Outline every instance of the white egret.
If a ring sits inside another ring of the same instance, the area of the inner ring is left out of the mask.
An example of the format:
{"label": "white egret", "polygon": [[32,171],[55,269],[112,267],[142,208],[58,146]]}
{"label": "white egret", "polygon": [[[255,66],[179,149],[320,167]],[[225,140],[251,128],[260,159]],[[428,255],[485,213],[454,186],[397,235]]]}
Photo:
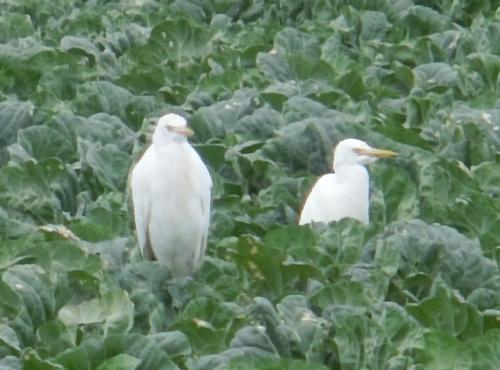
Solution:
{"label": "white egret", "polygon": [[313,222],[324,222],[337,221],[342,218],[350,217],[356,219],[365,224],[369,223],[369,175],[365,165],[373,162],[380,158],[393,157],[398,154],[392,151],[373,148],[361,140],[353,139],[345,139],[337,144],[334,154],[333,169],[335,173],[327,174],[320,177],[313,187],[306,200],[301,213],[299,223],[301,225]]}
{"label": "white egret", "polygon": [[146,259],[157,260],[169,268],[174,277],[183,277],[191,275],[202,263],[206,247],[210,213],[210,197],[212,182],[209,172],[199,155],[187,141],[187,137],[194,133],[187,126],[186,119],[176,114],[167,114],[160,118],[153,133],[152,143],[132,170],[131,185],[137,236],[142,253]]}

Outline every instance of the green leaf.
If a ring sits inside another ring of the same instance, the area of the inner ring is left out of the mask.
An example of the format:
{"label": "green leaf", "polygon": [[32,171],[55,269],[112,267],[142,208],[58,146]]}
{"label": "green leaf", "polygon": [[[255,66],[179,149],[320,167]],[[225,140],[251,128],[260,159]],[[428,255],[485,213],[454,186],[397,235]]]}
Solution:
{"label": "green leaf", "polygon": [[[55,357],[53,361],[64,366],[65,369],[73,370],[88,369],[94,369],[104,363],[108,367],[107,360],[110,359],[112,365],[115,360],[119,362],[123,359],[129,365],[133,365],[136,358],[140,361],[139,365],[141,369],[150,370],[179,370],[179,367],[173,362],[153,339],[139,334],[117,334],[113,335],[109,335],[102,339],[91,338],[77,347],[71,348]],[[124,358],[123,354],[132,357],[132,359]],[[117,360],[115,357],[121,355]]]}
{"label": "green leaf", "polygon": [[237,370],[283,370],[325,370],[328,368],[322,364],[294,359],[273,359],[254,357],[243,357],[236,357],[229,362],[229,368]]}
{"label": "green leaf", "polygon": [[429,331],[424,336],[424,349],[421,354],[418,355],[421,364],[427,369],[435,370],[442,369],[454,369],[458,368],[467,369],[471,368],[473,364],[470,354],[467,350],[466,345],[454,337],[438,331]]}
{"label": "green leaf", "polygon": [[127,108],[133,99],[133,94],[121,87],[107,81],[98,81],[96,82],[88,82],[82,85],[77,88],[77,93],[74,104],[79,114],[86,116],[97,112],[101,112],[120,117],[122,120],[126,120],[127,116]]}
{"label": "green leaf", "polygon": [[376,11],[364,11],[361,15],[361,37],[366,40],[381,39],[385,36],[385,34],[390,27],[391,26],[387,19],[386,15],[382,12]]}
{"label": "green leaf", "polygon": [[0,360],[0,368],[4,369],[5,370],[19,370],[23,369],[21,360],[17,357],[11,356],[6,356]]}
{"label": "green leaf", "polygon": [[114,144],[107,144],[103,146],[98,145],[83,139],[78,140],[81,163],[89,167],[98,180],[104,185],[114,190],[123,190],[125,188],[129,170],[131,163],[131,157]]}
{"label": "green leaf", "polygon": [[192,352],[190,343],[186,335],[180,331],[171,331],[169,332],[164,332],[150,335],[147,337],[156,342],[162,349],[166,353],[172,358],[180,357],[185,356],[189,356]]}
{"label": "green leaf", "polygon": [[77,330],[65,326],[61,321],[56,319],[56,320],[49,321],[40,326],[37,332],[37,337],[39,341],[39,346],[38,348],[41,352],[49,354],[53,356],[63,352],[68,349],[76,346],[77,334]]}
{"label": "green leaf", "polygon": [[213,298],[201,297],[191,300],[176,318],[171,329],[183,332],[189,339],[194,352],[203,353],[211,353],[222,349],[227,339],[228,332],[227,329],[234,320],[237,313],[236,308],[233,304],[225,304]]}
{"label": "green leaf", "polygon": [[127,293],[121,290],[117,290],[103,295],[102,297],[83,302],[79,304],[70,304],[65,306],[59,310],[58,315],[59,319],[67,326],[84,325],[94,324],[98,323],[103,325],[102,329],[105,335],[109,332],[113,333],[118,332],[126,333],[131,329],[133,322],[133,305],[129,298]]}
{"label": "green leaf", "polygon": [[[71,142],[68,142],[64,136],[58,131],[46,126],[32,126],[26,129],[23,129],[18,132],[18,144],[30,160],[41,160],[51,158],[58,158],[62,160],[69,161],[76,159],[75,150]],[[19,153],[14,153],[11,150],[11,158],[15,155],[19,156]]]}
{"label": "green leaf", "polygon": [[22,301],[18,294],[6,283],[2,280],[0,280],[0,291],[1,295],[0,304],[0,312],[2,317],[13,319],[18,315],[22,308]]}
{"label": "green leaf", "polygon": [[55,316],[56,306],[56,297],[55,290],[57,283],[49,280],[45,270],[38,266],[33,264],[26,264],[24,265],[16,265],[12,266],[3,273],[2,277],[4,282],[18,295],[22,302],[22,310],[26,312],[29,324],[35,330],[46,321],[51,319]]}
{"label": "green leaf", "polygon": [[[331,164],[328,163],[334,144],[346,136],[353,133],[358,118],[335,111],[326,112],[326,108],[320,104],[304,98],[292,99],[287,100],[285,111],[290,107],[289,119],[293,122],[279,130],[276,136],[268,140],[263,148],[264,154],[275,161],[288,167],[290,171],[301,171],[308,170],[316,174],[323,174],[331,169]],[[314,116],[324,116],[319,118],[309,118],[301,120],[299,116],[309,115]],[[302,153],[308,153],[307,157]]]}
{"label": "green leaf", "polygon": [[76,208],[76,195],[79,191],[79,185],[74,172],[58,159],[52,158],[36,162],[28,161],[16,166],[5,166],[0,171],[0,189],[2,193],[0,197],[0,204],[5,205],[12,209],[22,211],[25,215],[29,215],[41,223],[60,223],[62,211],[74,212]]}
{"label": "green leaf", "polygon": [[110,358],[102,363],[96,370],[133,370],[137,368],[140,362],[140,360],[134,357],[130,356],[126,354],[119,354]]}
{"label": "green leaf", "polygon": [[414,37],[416,36],[430,34],[443,31],[449,28],[451,21],[449,18],[433,9],[425,6],[416,5],[409,8],[406,16],[400,19],[400,22],[406,25],[407,31],[410,35]]}
{"label": "green leaf", "polygon": [[499,360],[500,330],[497,329],[488,331],[482,336],[468,342],[471,347],[468,348],[472,351],[472,356],[474,367],[474,369],[482,369],[493,370],[497,365]]}
{"label": "green leaf", "polygon": [[309,33],[301,32],[294,28],[287,27],[275,34],[274,45],[275,51],[278,53],[294,55],[300,54],[312,58],[318,58],[320,54],[318,39]]}
{"label": "green leaf", "polygon": [[11,99],[0,102],[0,164],[4,164],[7,159],[7,153],[5,149],[6,147],[14,142],[16,138],[18,130],[33,124],[33,112],[35,108],[31,102],[23,102],[16,99]]}
{"label": "green leaf", "polygon": [[424,326],[436,329],[453,337],[464,338],[473,338],[483,335],[483,318],[477,308],[463,301],[448,289],[442,286],[438,286],[433,296],[425,299],[417,304],[408,304],[407,311],[421,322]]}
{"label": "green leaf", "polygon": [[10,327],[4,324],[0,324],[0,343],[9,347],[17,351],[21,351],[20,344],[19,339],[18,339],[15,331]]}
{"label": "green leaf", "polygon": [[[399,277],[407,280],[409,284],[414,273],[420,273],[428,274],[433,280],[439,275],[451,286],[459,291],[463,297],[467,297],[477,289],[485,287],[494,291],[497,283],[489,280],[497,274],[497,268],[491,261],[483,256],[479,244],[475,241],[471,241],[451,228],[438,225],[427,225],[419,220],[413,220],[407,223],[402,222],[396,223],[386,230],[386,238],[381,242],[391,244],[383,248],[389,248],[393,251],[398,251],[401,255],[398,272]],[[428,288],[419,283],[419,290],[415,291],[409,285],[410,291],[418,296],[428,294]]]}
{"label": "green leaf", "polygon": [[316,315],[310,308],[305,297],[300,295],[292,295],[284,298],[276,307],[285,322],[290,329],[288,336],[293,352],[300,351],[309,362],[325,363],[329,352],[328,348],[330,335],[330,322]]}
{"label": "green leaf", "polygon": [[458,73],[446,63],[430,63],[428,64],[423,64],[418,66],[413,69],[413,73],[415,74],[415,87],[425,90],[439,91],[439,89],[444,89],[443,92],[450,88],[456,86],[458,79]]}
{"label": "green leaf", "polygon": [[[65,368],[49,360],[42,359],[40,355],[32,349],[28,348],[23,355],[23,369],[27,368],[45,370],[65,370]],[[89,369],[82,365],[81,369]]]}
{"label": "green leaf", "polygon": [[87,38],[72,36],[64,36],[60,42],[60,46],[63,51],[67,51],[75,49],[80,50],[84,53],[96,58],[99,53],[98,48],[91,42]]}

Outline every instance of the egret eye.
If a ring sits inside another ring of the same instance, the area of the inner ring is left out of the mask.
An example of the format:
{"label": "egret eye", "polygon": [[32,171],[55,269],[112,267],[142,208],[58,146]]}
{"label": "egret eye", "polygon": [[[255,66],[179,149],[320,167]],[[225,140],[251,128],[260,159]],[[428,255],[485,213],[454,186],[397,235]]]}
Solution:
{"label": "egret eye", "polygon": [[360,148],[353,148],[352,151],[357,155],[362,155],[363,153],[362,149]]}

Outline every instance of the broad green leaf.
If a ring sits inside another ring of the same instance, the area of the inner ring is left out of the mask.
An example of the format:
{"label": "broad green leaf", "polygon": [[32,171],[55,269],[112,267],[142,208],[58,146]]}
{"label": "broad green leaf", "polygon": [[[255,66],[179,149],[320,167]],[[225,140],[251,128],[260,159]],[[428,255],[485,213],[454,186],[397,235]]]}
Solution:
{"label": "broad green leaf", "polygon": [[10,327],[4,324],[0,324],[0,343],[4,345],[17,351],[20,351],[20,343],[15,331]]}
{"label": "broad green leaf", "polygon": [[15,141],[19,130],[32,124],[33,122],[33,112],[35,108],[31,102],[25,102],[14,99],[11,99],[0,102],[0,164],[6,163],[7,157],[6,147]]}
{"label": "broad green leaf", "polygon": [[55,290],[58,285],[56,281],[51,281],[47,275],[46,271],[37,265],[31,264],[13,265],[2,274],[3,281],[20,297],[22,304],[22,309],[26,314],[23,319],[28,319],[33,331],[35,330],[45,322],[53,318],[56,313],[56,294]]}
{"label": "broad green leaf", "polygon": [[11,356],[6,356],[0,360],[0,367],[5,370],[19,370],[23,369],[21,359],[17,357]]}
{"label": "broad green leaf", "polygon": [[368,307],[370,303],[367,294],[364,289],[363,285],[357,282],[339,281],[339,282],[319,288],[311,295],[310,299],[311,303],[323,310],[325,310],[332,306],[346,306],[350,305],[353,307],[357,307],[358,309]]}
{"label": "broad green leaf", "polygon": [[487,53],[472,53],[466,57],[472,65],[472,67],[476,72],[480,74],[485,84],[490,88],[496,89],[498,83],[497,80],[498,71],[500,70],[500,57]]}
{"label": "broad green leaf", "polygon": [[498,365],[500,349],[499,347],[500,343],[500,330],[497,329],[488,331],[482,336],[468,342],[470,351],[472,353],[473,365],[472,369],[476,370],[482,369],[493,370]]}
{"label": "broad green leaf", "polygon": [[[65,370],[65,367],[61,366],[56,363],[49,360],[42,359],[39,353],[32,349],[28,348],[23,355],[23,369],[29,368],[33,369],[50,370]],[[88,369],[88,367],[82,366],[81,369]]]}
{"label": "broad green leaf", "polygon": [[234,127],[231,131],[241,135],[244,138],[264,140],[273,136],[278,129],[285,125],[284,121],[279,113],[266,107],[263,107],[256,110],[250,115],[244,117],[235,122]]}
{"label": "broad green leaf", "polygon": [[385,34],[390,27],[390,23],[389,23],[385,14],[381,12],[377,11],[364,11],[361,15],[360,24],[361,22],[361,37],[366,40],[381,39],[385,36]]}
{"label": "broad green leaf", "polygon": [[240,370],[257,370],[261,369],[272,370],[326,370],[327,367],[319,363],[312,362],[294,359],[273,359],[254,357],[247,356],[249,357],[236,357],[230,361],[229,366],[231,369]]}
{"label": "broad green leaf", "polygon": [[81,85],[77,88],[77,94],[74,103],[75,107],[79,114],[84,115],[90,115],[93,113],[102,112],[111,115],[115,115],[119,117],[124,121],[127,117],[127,107],[132,101],[134,96],[127,90],[108,81],[99,81],[95,82],[91,82]]}
{"label": "broad green leaf", "polygon": [[[471,241],[451,228],[438,225],[428,225],[418,220],[413,220],[407,223],[396,223],[386,230],[386,238],[382,241],[393,246],[384,246],[400,252],[401,256],[398,272],[399,276],[404,279],[409,278],[415,273],[429,274],[433,279],[440,276],[449,284],[460,292],[464,298],[480,287],[489,287],[489,281],[498,271],[490,259],[483,257],[480,247],[476,241]],[[422,291],[413,293],[419,295],[425,293],[427,288]],[[493,290],[496,283],[492,283]]]}
{"label": "broad green leaf", "polygon": [[[26,129],[23,129],[18,132],[18,144],[30,159],[35,160],[41,160],[51,158],[58,158],[65,161],[72,161],[76,159],[75,152],[75,148],[61,133],[56,130],[46,126],[32,126]],[[11,151],[11,159],[13,157],[14,153]]]}
{"label": "broad green leaf", "polygon": [[212,45],[211,43],[212,33],[210,29],[204,28],[193,22],[190,22],[186,19],[181,18],[174,20],[166,20],[152,28],[148,44],[149,46],[166,53],[168,59],[175,63],[178,68],[188,63],[192,63],[193,59],[202,58],[208,54]]}
{"label": "broad green leaf", "polygon": [[172,358],[191,355],[191,346],[188,340],[187,336],[180,331],[171,331],[169,332],[165,332],[149,335],[148,338],[156,342],[162,349],[166,353]]}
{"label": "broad green leaf", "polygon": [[58,311],[58,316],[63,323],[68,326],[97,324],[98,323],[103,325],[103,332],[105,336],[109,332],[113,333],[118,332],[126,333],[130,330],[133,324],[133,305],[126,292],[119,290],[102,295],[102,297],[86,301],[79,304],[70,304],[65,306]]}
{"label": "broad green leaf", "polygon": [[14,62],[20,62],[28,60],[36,55],[52,49],[42,44],[34,37],[30,35],[26,37],[16,39],[11,42],[4,44],[0,44],[0,59],[5,61]]}
{"label": "broad green leaf", "polygon": [[131,160],[130,156],[121,150],[114,144],[107,144],[103,146],[98,145],[83,139],[78,140],[81,163],[91,169],[93,174],[99,181],[102,185],[114,190],[122,190],[125,188],[129,169],[131,164]]}
{"label": "broad green leaf", "polygon": [[[120,361],[120,357],[116,360],[111,360],[120,354],[122,359],[127,359],[124,354],[140,361],[140,368],[146,370],[179,370],[179,368],[153,339],[139,334],[116,334],[107,336],[103,339],[92,338],[86,341],[77,347],[71,348],[53,358],[53,362],[63,365],[65,369],[73,370],[88,369],[92,369],[96,368],[109,360],[113,363],[115,361]],[[125,361],[129,364],[135,363],[135,359],[130,361]]]}
{"label": "broad green leaf", "polygon": [[171,329],[183,332],[188,338],[194,351],[201,353],[210,353],[224,348],[224,344],[228,339],[226,336],[231,333],[227,331],[237,314],[236,307],[232,304],[226,304],[213,298],[203,297],[199,297],[188,302],[185,308],[179,313],[171,327]]}
{"label": "broad green leaf", "polygon": [[25,17],[21,14],[12,12],[11,14],[3,14],[1,18],[3,20],[0,22],[1,26],[1,31],[2,37],[0,42],[4,43],[12,39],[16,39],[26,37],[34,33],[33,23],[29,18]]}
{"label": "broad green leaf", "polygon": [[226,100],[218,102],[207,107],[202,107],[196,111],[190,121],[191,126],[193,127],[199,139],[203,142],[215,138],[225,138],[225,130],[231,130],[235,122],[254,111],[258,104],[257,95],[256,91],[249,89],[240,89],[235,92],[232,97]]}
{"label": "broad green leaf", "polygon": [[61,39],[60,44],[61,49],[65,51],[74,50],[74,49],[79,50],[88,55],[96,58],[99,53],[99,49],[89,40],[83,37],[70,36],[66,36]]}
{"label": "broad green leaf", "polygon": [[412,177],[412,173],[399,165],[395,165],[393,161],[390,163],[382,163],[372,166],[370,170],[371,179],[375,189],[371,195],[371,201],[370,219],[378,224],[387,223],[397,220],[402,220],[414,218],[419,215],[419,205],[417,199],[417,187]]}
{"label": "broad green leaf", "polygon": [[[339,141],[346,135],[346,131],[352,133],[354,130],[352,126],[356,124],[357,118],[336,112],[331,112],[330,116],[325,114],[322,118],[310,118],[294,122],[280,129],[275,137],[268,140],[262,150],[266,156],[288,167],[290,171],[301,171],[308,170],[316,174],[322,174],[331,170],[331,164],[328,163],[335,143]],[[307,103],[298,99],[294,102],[295,107],[307,107]],[[302,153],[308,153],[307,157]],[[292,99],[287,102],[291,103]]]}
{"label": "broad green leaf", "polygon": [[126,354],[119,354],[110,358],[103,362],[96,370],[133,370],[137,368],[140,362],[140,360],[134,357],[130,356]]}
{"label": "broad green leaf", "polygon": [[[422,347],[422,333],[403,310],[397,318],[384,315],[387,308],[378,306],[377,313],[372,311],[375,315],[375,320],[366,317],[366,313],[355,306],[347,305],[340,305],[330,308],[323,317],[330,319],[337,330],[333,338],[336,346],[335,350],[338,357],[335,363],[347,369],[357,369],[366,366],[370,366],[376,369],[387,369],[390,364],[394,366],[399,362],[412,363],[411,357],[401,358],[400,352],[415,351]],[[400,336],[395,341],[394,334],[394,328],[400,330]]]}
{"label": "broad green leaf", "polygon": [[93,253],[102,253],[106,255],[118,253],[125,248],[126,240],[122,239],[117,239],[126,233],[126,223],[130,220],[128,210],[124,208],[124,200],[121,193],[108,193],[107,197],[102,197],[93,202],[88,199],[88,194],[80,199],[80,203],[86,207],[85,214],[74,217],[69,226],[72,231],[81,239],[92,242],[103,242],[103,245],[95,245],[87,250]]}
{"label": "broad green leaf", "polygon": [[431,331],[424,334],[424,347],[421,353],[417,354],[417,358],[422,365],[427,369],[433,370],[444,369],[470,369],[473,364],[472,359],[465,344],[452,336],[438,331]]}
{"label": "broad green leaf", "polygon": [[311,58],[317,58],[320,54],[318,39],[309,33],[299,32],[296,28],[287,27],[277,33],[274,40],[274,48],[277,53],[293,55],[301,54]]}
{"label": "broad green leaf", "polygon": [[401,19],[407,28],[407,32],[412,36],[416,36],[430,34],[437,32],[443,31],[449,27],[451,22],[449,18],[433,9],[432,8],[419,5],[415,5],[408,9],[406,16]]}
{"label": "broad green leaf", "polygon": [[407,311],[421,322],[424,326],[436,329],[453,337],[464,338],[474,338],[483,335],[483,318],[477,308],[463,301],[448,289],[442,286],[438,286],[434,295],[421,301],[419,304],[408,304]]}
{"label": "broad green leaf", "polygon": [[58,159],[51,158],[36,162],[28,161],[18,166],[5,166],[0,171],[0,189],[2,193],[0,197],[0,204],[4,205],[29,215],[41,223],[60,223],[62,212],[74,212],[76,208],[75,199],[80,187],[77,181],[75,172]]}
{"label": "broad green leaf", "polygon": [[430,63],[417,66],[412,70],[415,75],[415,86],[424,90],[448,89],[453,87],[457,84],[458,78],[458,73],[446,63]]}
{"label": "broad green leaf", "polygon": [[310,308],[305,297],[300,295],[293,295],[285,297],[276,307],[278,311],[283,318],[290,331],[288,335],[291,346],[293,352],[299,350],[309,362],[325,363],[329,351],[328,346],[330,334],[330,323],[321,317],[316,315]]}
{"label": "broad green leaf", "polygon": [[0,312],[2,317],[6,317],[10,319],[14,319],[18,315],[22,308],[23,303],[20,296],[15,292],[15,289],[11,288],[7,283],[0,279],[0,288],[1,296],[0,303]]}
{"label": "broad green leaf", "polygon": [[56,319],[56,320],[49,321],[40,326],[37,332],[37,338],[39,342],[38,348],[45,353],[53,356],[65,351],[66,350],[75,346],[77,338],[77,328],[67,328],[61,321]]}
{"label": "broad green leaf", "polygon": [[498,196],[500,193],[499,183],[500,177],[500,167],[497,163],[486,162],[472,168],[472,173],[478,184],[482,190],[486,192],[491,196]]}

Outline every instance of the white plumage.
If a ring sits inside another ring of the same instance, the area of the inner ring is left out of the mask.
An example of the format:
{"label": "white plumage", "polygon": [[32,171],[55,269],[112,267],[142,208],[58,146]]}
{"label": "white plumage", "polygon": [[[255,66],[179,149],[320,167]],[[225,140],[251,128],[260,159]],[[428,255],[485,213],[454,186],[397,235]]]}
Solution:
{"label": "white plumage", "polygon": [[369,175],[365,165],[374,162],[377,158],[392,157],[398,155],[393,151],[372,148],[363,141],[355,139],[346,139],[338,143],[335,149],[333,167],[335,173],[327,174],[320,177],[313,187],[306,200],[301,213],[299,221],[301,225],[313,222],[329,222],[348,217],[354,218],[365,224],[369,223]]}
{"label": "white plumage", "polygon": [[206,248],[210,214],[210,196],[212,181],[209,172],[198,154],[186,140],[193,133],[187,126],[185,119],[175,114],[167,114],[159,119],[153,135],[152,143],[132,170],[131,185],[137,236],[142,253],[146,259],[157,260],[169,268],[174,277],[183,277],[191,275],[202,263]]}

